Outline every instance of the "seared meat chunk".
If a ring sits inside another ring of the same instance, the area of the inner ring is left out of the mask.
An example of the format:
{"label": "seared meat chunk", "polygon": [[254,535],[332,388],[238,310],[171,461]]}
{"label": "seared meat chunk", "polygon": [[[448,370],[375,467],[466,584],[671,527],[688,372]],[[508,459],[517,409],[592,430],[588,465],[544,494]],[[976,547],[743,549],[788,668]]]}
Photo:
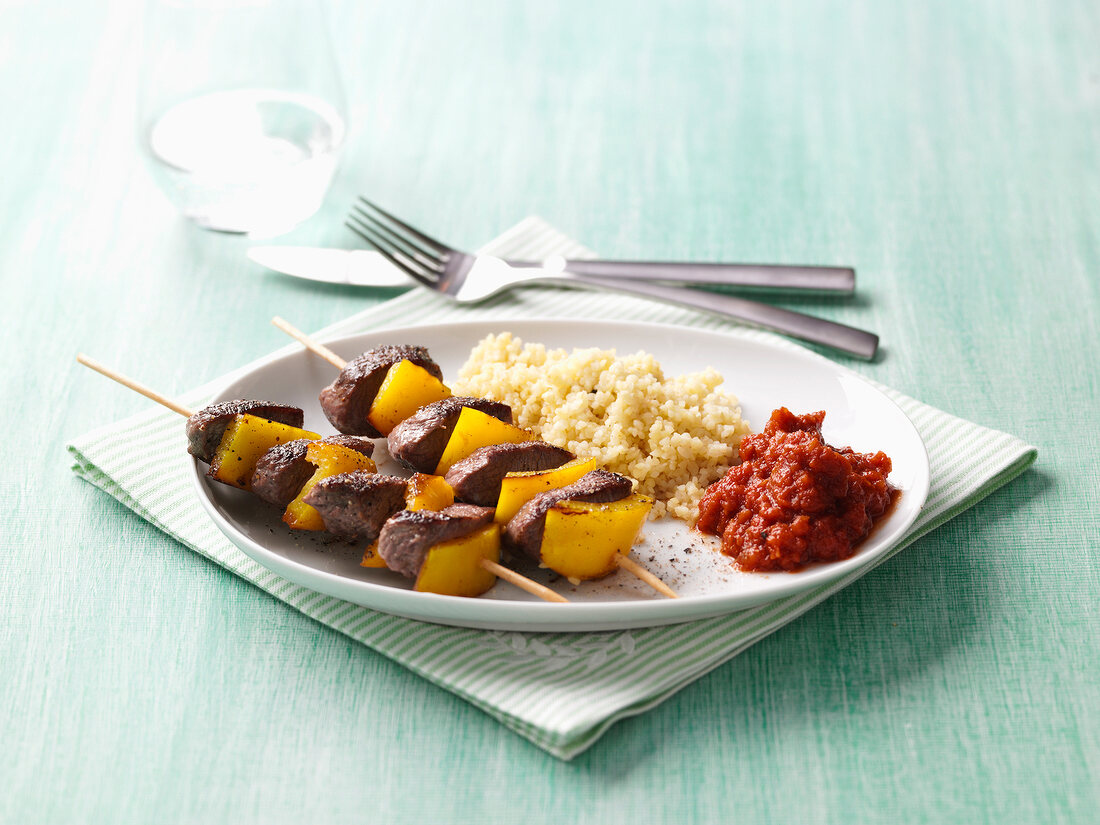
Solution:
{"label": "seared meat chunk", "polygon": [[486,399],[456,396],[426,405],[399,424],[389,434],[387,440],[389,452],[396,460],[416,471],[430,474],[434,473],[463,407],[470,407],[507,423],[512,424],[511,409],[508,405]]}
{"label": "seared meat chunk", "polygon": [[445,480],[454,489],[455,497],[460,500],[484,506],[495,506],[500,493],[502,482],[507,473],[548,470],[559,467],[575,457],[570,451],[541,441],[528,441],[487,446],[474,451],[470,456],[454,464],[446,473]]}
{"label": "seared meat chunk", "polygon": [[322,409],[330,423],[339,431],[346,434],[363,435],[376,438],[382,435],[367,419],[373,401],[390,367],[403,360],[407,360],[423,368],[442,381],[442,370],[432,359],[425,347],[402,345],[387,345],[366,352],[348,362],[334,381],[320,393],[319,399]]}
{"label": "seared meat chunk", "polygon": [[440,511],[424,510],[403,510],[390,517],[382,528],[378,544],[378,553],[390,569],[409,577],[417,576],[430,548],[434,545],[468,535],[491,523],[493,519],[494,509],[465,504],[454,504]]}
{"label": "seared meat chunk", "polygon": [[[314,474],[316,466],[306,460],[306,452],[310,442],[307,438],[293,441],[278,445],[267,451],[258,461],[250,483],[252,491],[265,501],[284,508],[297,496],[303,486]],[[367,438],[344,435],[333,435],[321,439],[322,443],[338,444],[371,457],[375,444]]]}
{"label": "seared meat chunk", "polygon": [[342,538],[370,543],[376,539],[385,521],[392,515],[405,507],[406,479],[361,470],[336,475],[320,480],[302,500],[319,511],[328,532]]}
{"label": "seared meat chunk", "polygon": [[605,503],[621,500],[631,494],[633,485],[629,478],[599,468],[588,473],[572,484],[538,494],[521,508],[505,527],[503,535],[505,541],[510,548],[524,553],[534,561],[539,559],[547,511],[561,501],[577,501]]}
{"label": "seared meat chunk", "polygon": [[186,425],[189,453],[204,462],[209,462],[213,457],[226,429],[236,415],[245,413],[298,428],[303,425],[304,417],[302,409],[273,402],[254,400],[234,400],[210,405],[189,416]]}
{"label": "seared meat chunk", "polygon": [[310,439],[299,439],[278,445],[269,450],[258,460],[250,482],[252,491],[266,502],[285,508],[297,495],[301,488],[312,475],[316,468],[305,459]]}

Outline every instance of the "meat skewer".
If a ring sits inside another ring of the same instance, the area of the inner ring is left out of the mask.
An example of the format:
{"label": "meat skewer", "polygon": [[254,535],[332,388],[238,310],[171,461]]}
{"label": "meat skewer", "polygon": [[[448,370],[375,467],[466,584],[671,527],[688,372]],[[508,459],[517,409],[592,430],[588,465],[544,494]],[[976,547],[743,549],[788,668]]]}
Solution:
{"label": "meat skewer", "polygon": [[[171,410],[192,420],[197,413],[161,394],[81,353],[77,353],[78,362],[166,407]],[[481,559],[480,566],[488,572],[548,602],[561,603],[568,603],[569,600],[552,590],[512,570],[487,559]]]}
{"label": "meat skewer", "polygon": [[[335,353],[277,315],[272,321],[275,326],[303,344],[304,347],[330,363],[340,370],[344,370],[349,363]],[[653,573],[632,559],[624,552],[620,552],[615,557],[616,566],[633,575],[656,591],[669,598],[679,598],[674,590]],[[444,401],[436,402],[428,407],[438,407],[452,411],[457,407],[466,406],[465,401],[494,404],[487,399],[470,399],[448,398]],[[403,453],[403,445],[395,444],[404,429],[409,426],[410,419],[407,419],[390,431],[394,438],[388,438],[391,452]],[[406,455],[397,456],[404,464],[422,472],[433,472],[426,464],[418,465],[409,461]],[[418,412],[411,419],[416,420],[422,414]],[[502,419],[502,415],[490,414]],[[446,468],[441,472],[445,473],[450,468]]]}

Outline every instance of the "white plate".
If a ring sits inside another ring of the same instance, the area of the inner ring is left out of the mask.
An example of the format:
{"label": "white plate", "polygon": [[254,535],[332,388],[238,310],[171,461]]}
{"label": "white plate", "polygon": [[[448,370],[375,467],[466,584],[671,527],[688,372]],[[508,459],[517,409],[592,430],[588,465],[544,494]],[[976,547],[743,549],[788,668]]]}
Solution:
{"label": "white plate", "polygon": [[[285,529],[276,510],[249,494],[206,479],[206,465],[195,461],[194,480],[200,501],[226,536],[257,562],[291,581],[317,591],[378,610],[425,621],[480,628],[549,631],[601,630],[669,624],[732,612],[811,589],[874,562],[899,540],[922,508],[929,486],[929,469],[924,444],[910,421],[892,401],[851,371],[802,350],[783,348],[749,337],[662,325],[634,323],[517,320],[450,324],[374,332],[325,343],[348,360],[366,349],[385,344],[419,344],[427,347],[447,377],[454,377],[473,346],[487,334],[508,330],[525,340],[555,347],[615,347],[622,355],[643,349],[655,355],[668,375],[694,372],[711,365],[725,376],[724,390],[736,394],[753,432],[760,431],[773,409],[783,405],[798,413],[826,410],[823,432],[829,443],[868,452],[882,450],[893,459],[890,481],[902,491],[899,501],[852,558],[791,573],[743,573],[716,550],[717,540],[689,530],[685,523],[667,518],[649,524],[633,555],[678,590],[680,599],[664,599],[621,570],[605,579],[575,586],[531,568],[523,572],[550,584],[573,602],[569,605],[545,603],[502,581],[481,598],[468,599],[413,592],[410,580],[389,571],[360,568],[361,549]],[[335,377],[335,368],[313,354],[303,351],[267,360],[225,388],[216,399],[259,398],[300,406],[305,410],[305,427],[324,434],[333,432],[316,402],[319,391]],[[381,439],[376,455],[381,472],[394,472]]]}

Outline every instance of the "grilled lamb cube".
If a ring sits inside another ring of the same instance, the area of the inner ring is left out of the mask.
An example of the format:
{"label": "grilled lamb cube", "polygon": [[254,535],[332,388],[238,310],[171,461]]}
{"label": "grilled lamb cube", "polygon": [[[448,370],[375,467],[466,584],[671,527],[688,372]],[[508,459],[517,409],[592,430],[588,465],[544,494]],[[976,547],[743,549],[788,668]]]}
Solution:
{"label": "grilled lamb cube", "polygon": [[406,479],[361,470],[328,477],[319,481],[302,501],[319,511],[327,531],[341,538],[369,543],[377,538],[382,526],[389,517],[405,507]]}
{"label": "grilled lamb cube", "polygon": [[425,347],[404,345],[388,345],[367,351],[348,362],[334,381],[320,393],[319,400],[323,411],[332,426],[342,433],[377,438],[383,435],[367,420],[371,406],[390,367],[403,360],[407,360],[423,368],[436,378],[442,381],[442,370],[432,359]]}

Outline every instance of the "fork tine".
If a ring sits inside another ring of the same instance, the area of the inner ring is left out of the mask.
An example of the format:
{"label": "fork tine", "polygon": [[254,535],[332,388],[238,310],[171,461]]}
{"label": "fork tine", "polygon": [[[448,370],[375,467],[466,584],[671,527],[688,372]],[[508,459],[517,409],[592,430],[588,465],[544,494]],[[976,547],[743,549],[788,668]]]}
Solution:
{"label": "fork tine", "polygon": [[438,289],[438,277],[437,273],[425,270],[420,267],[406,255],[378,236],[367,226],[350,217],[344,224],[350,229],[361,237],[399,269],[411,278],[428,287],[434,289]]}
{"label": "fork tine", "polygon": [[433,252],[425,252],[421,246],[382,223],[377,217],[365,211],[361,207],[353,206],[350,218],[356,219],[361,225],[369,227],[377,234],[385,238],[405,253],[425,266],[435,270],[441,272],[445,265],[445,260],[438,256]]}
{"label": "fork tine", "polygon": [[423,243],[429,246],[437,257],[442,257],[454,251],[451,247],[427,235],[391,214],[363,196],[359,196],[358,200],[390,222],[412,235]]}

